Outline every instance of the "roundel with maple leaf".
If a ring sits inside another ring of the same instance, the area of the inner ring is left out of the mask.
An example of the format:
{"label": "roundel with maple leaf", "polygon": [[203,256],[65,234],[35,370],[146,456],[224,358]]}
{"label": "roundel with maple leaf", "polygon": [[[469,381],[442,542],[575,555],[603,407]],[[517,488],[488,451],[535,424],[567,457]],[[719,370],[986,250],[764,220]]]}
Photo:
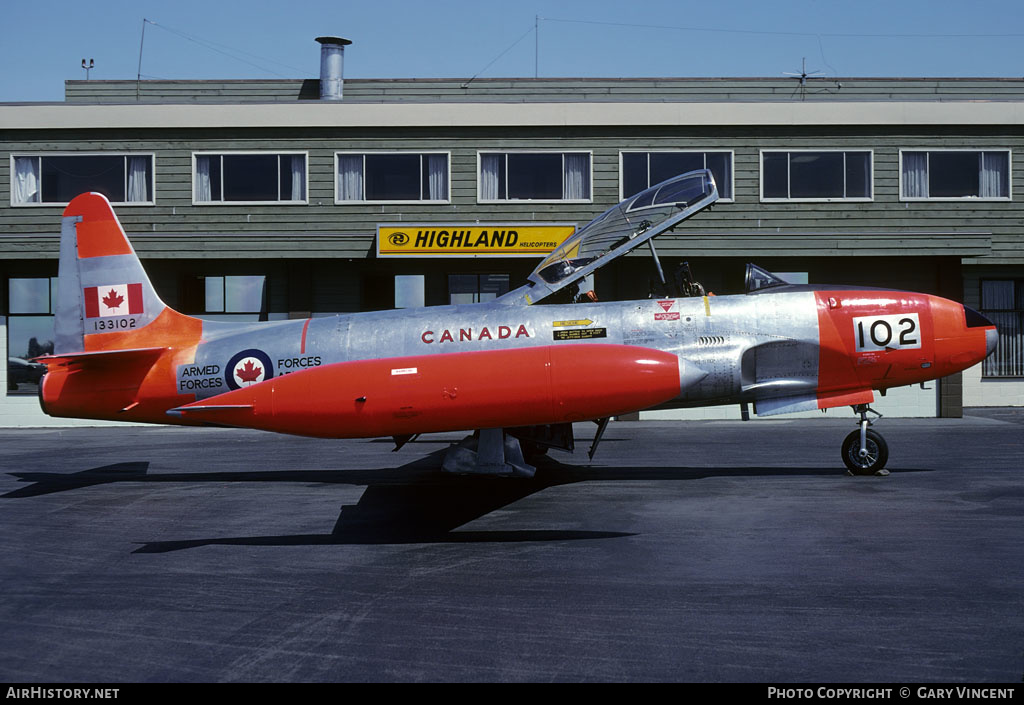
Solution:
{"label": "roundel with maple leaf", "polygon": [[248,349],[235,354],[225,367],[225,381],[230,389],[237,389],[253,385],[273,377],[273,365],[268,355],[259,349]]}

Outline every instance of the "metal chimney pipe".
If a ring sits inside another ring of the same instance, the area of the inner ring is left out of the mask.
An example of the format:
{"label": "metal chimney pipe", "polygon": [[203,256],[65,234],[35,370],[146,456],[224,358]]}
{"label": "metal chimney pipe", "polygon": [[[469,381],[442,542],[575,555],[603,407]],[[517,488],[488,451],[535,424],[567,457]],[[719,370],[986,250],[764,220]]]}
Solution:
{"label": "metal chimney pipe", "polygon": [[343,77],[344,47],[352,43],[351,40],[338,37],[323,36],[315,38],[321,45],[320,82],[320,100],[342,100],[343,94]]}

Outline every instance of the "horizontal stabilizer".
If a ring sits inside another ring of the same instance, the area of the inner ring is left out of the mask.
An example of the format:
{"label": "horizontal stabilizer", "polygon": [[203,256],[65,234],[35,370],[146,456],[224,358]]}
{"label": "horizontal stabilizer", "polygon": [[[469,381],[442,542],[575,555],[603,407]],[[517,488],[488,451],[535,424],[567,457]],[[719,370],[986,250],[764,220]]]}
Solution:
{"label": "horizontal stabilizer", "polygon": [[152,347],[150,348],[141,348],[68,353],[36,357],[33,361],[46,364],[49,369],[61,366],[73,366],[77,368],[91,368],[108,367],[112,365],[122,365],[154,360],[168,348],[164,347]]}
{"label": "horizontal stabilizer", "polygon": [[239,411],[249,410],[250,411],[254,408],[252,404],[224,404],[220,405],[188,405],[168,410],[166,414],[181,417],[186,417],[195,414],[202,417],[205,420],[214,420],[213,415],[226,412],[233,414]]}

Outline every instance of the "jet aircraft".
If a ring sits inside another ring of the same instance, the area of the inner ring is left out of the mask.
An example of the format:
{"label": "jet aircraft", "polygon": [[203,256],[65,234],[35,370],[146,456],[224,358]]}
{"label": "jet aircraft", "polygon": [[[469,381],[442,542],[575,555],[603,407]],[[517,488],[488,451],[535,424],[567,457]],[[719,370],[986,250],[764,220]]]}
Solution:
{"label": "jet aircraft", "polygon": [[576,233],[541,262],[522,287],[487,303],[347,314],[324,318],[248,323],[203,320],[174,311],[160,300],[105,196],[95,193],[80,194],[65,209],[62,222],[54,354],[39,359],[48,367],[39,389],[42,409],[53,416],[170,424],[231,426],[326,438],[394,437],[397,448],[420,433],[477,430],[475,437],[450,448],[443,467],[450,472],[530,476],[534,469],[523,455],[573,447],[572,422],[597,421],[591,458],[609,418],[647,408],[751,403],[759,416],[850,405],[860,425],[840,444],[844,464],[856,475],[882,471],[889,455],[884,438],[869,427],[875,391],[937,379],[977,364],[996,348],[995,324],[962,304],[927,294],[865,288],[791,285],[750,264],[745,294],[710,296],[692,279],[683,278],[678,296],[602,303],[579,289],[589,274],[627,252],[647,243],[662,283],[665,279],[652,239],[715,203],[719,194],[709,169],[671,178],[615,205]]}

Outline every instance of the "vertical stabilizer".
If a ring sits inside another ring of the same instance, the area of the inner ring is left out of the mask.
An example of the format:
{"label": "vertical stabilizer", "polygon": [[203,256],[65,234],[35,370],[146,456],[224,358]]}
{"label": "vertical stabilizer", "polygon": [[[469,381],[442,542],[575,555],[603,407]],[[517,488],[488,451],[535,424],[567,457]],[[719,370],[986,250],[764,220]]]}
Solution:
{"label": "vertical stabilizer", "polygon": [[194,328],[200,322],[172,311],[160,300],[106,197],[98,193],[85,193],[73,199],[63,212],[55,328],[55,350],[56,354],[92,350],[117,349],[156,344],[172,344],[160,340],[184,328]]}

